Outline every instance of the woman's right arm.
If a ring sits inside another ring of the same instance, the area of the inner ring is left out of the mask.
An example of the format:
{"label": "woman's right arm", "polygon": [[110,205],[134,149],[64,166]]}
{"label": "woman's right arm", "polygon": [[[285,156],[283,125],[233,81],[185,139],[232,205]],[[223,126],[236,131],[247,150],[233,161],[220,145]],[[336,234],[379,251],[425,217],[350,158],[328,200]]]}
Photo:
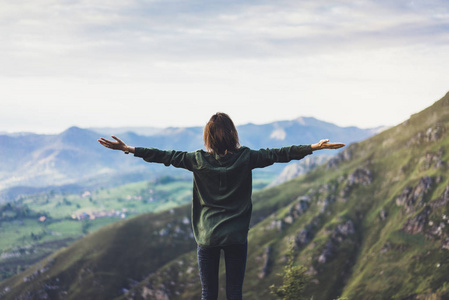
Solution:
{"label": "woman's right arm", "polygon": [[167,166],[171,165],[178,168],[183,168],[192,171],[194,167],[195,163],[195,157],[194,153],[191,153],[182,151],[178,151],[170,150],[172,151],[160,150],[155,148],[151,148],[135,147],[126,145],[123,141],[113,135],[112,138],[116,141],[109,140],[102,138],[99,139],[98,142],[107,148],[115,150],[119,150],[123,151],[127,154],[130,153],[134,153],[134,156],[139,157],[143,159],[148,162],[161,163]]}

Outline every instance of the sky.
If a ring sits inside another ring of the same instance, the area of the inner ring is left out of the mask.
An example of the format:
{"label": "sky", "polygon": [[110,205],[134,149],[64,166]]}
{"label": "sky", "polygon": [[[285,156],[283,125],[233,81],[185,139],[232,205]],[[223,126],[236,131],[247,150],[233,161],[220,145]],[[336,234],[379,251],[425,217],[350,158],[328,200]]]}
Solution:
{"label": "sky", "polygon": [[212,114],[220,111],[228,113],[237,125],[252,123],[259,124],[310,116],[342,126],[354,126],[365,128],[396,125],[443,97],[449,90],[449,0],[335,0],[298,1],[294,0],[260,1],[236,0],[210,1],[178,0],[0,0],[0,132],[30,131],[40,133],[58,133],[71,126],[94,127],[146,126],[155,127],[182,126],[204,126]]}

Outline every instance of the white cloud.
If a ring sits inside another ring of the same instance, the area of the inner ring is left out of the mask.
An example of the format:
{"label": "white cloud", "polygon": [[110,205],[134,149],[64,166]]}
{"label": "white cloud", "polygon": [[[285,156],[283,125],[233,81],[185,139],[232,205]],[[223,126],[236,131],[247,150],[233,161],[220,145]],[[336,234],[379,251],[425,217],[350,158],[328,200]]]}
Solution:
{"label": "white cloud", "polygon": [[[312,115],[343,125],[374,126],[383,124],[392,125],[443,96],[449,88],[443,78],[449,64],[447,57],[449,42],[449,6],[447,1],[377,1],[371,0],[341,1],[151,1],[137,0],[129,1],[33,0],[25,1],[5,0],[0,3],[0,64],[2,68],[0,76],[2,107],[0,114],[0,127],[11,130],[29,124],[59,128],[76,124],[80,126],[111,126],[111,119],[123,125],[201,125],[209,114],[221,110],[237,117],[241,123],[270,121]],[[106,109],[111,118],[102,120],[94,113]],[[18,104],[29,109],[16,109]]]}

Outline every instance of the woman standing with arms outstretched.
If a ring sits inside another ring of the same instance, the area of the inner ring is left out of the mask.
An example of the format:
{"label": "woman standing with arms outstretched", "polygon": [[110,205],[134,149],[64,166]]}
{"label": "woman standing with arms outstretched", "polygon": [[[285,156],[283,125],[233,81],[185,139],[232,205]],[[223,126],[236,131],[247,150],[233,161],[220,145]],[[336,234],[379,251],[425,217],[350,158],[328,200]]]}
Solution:
{"label": "woman standing with arms outstretched", "polygon": [[117,137],[111,136],[115,141],[107,140],[101,137],[98,141],[105,147],[116,150],[123,150],[126,154],[132,153],[148,162],[162,163],[167,166],[171,165],[175,167],[187,169],[193,173],[193,199],[191,216],[192,226],[197,246],[197,250],[199,270],[202,287],[202,300],[216,300],[218,296],[218,282],[220,251],[224,251],[226,270],[226,295],[229,300],[242,300],[242,289],[245,272],[247,253],[247,238],[252,208],[251,198],[252,190],[252,170],[256,168],[263,168],[277,162],[287,162],[301,159],[316,150],[325,149],[337,149],[346,145],[339,143],[330,143],[327,139],[311,145],[296,145],[275,149],[266,149],[254,150],[240,146],[237,130],[229,116],[224,113],[216,113],[211,117],[204,130],[204,140],[206,151],[200,150],[194,152],[174,151],[168,151],[151,148],[134,147],[127,145]]}

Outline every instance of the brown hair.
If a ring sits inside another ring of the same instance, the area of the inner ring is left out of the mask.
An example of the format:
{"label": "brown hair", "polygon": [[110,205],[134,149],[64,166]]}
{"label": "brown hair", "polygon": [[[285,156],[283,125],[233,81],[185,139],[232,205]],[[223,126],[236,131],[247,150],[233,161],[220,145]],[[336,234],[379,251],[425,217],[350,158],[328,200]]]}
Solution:
{"label": "brown hair", "polygon": [[239,149],[240,145],[237,131],[232,120],[226,113],[218,113],[214,114],[206,125],[204,131],[204,142],[206,150],[212,153],[223,155],[229,152],[233,152]]}

